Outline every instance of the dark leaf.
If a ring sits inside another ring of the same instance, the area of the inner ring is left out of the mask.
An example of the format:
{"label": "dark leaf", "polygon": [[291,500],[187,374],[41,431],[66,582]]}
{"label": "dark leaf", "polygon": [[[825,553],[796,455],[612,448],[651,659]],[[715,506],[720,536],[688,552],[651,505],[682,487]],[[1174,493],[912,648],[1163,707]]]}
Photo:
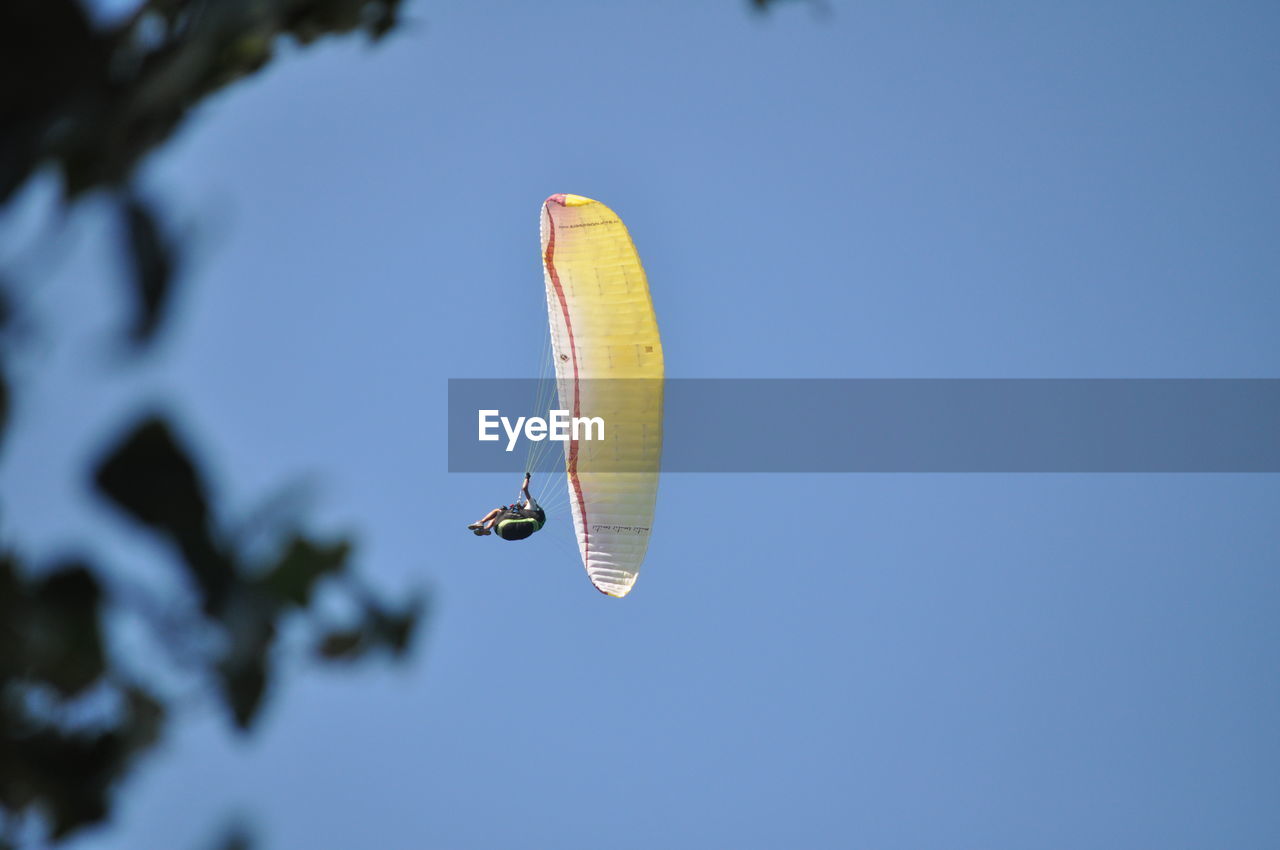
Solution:
{"label": "dark leaf", "polygon": [[378,642],[385,646],[396,656],[403,654],[409,647],[425,606],[424,599],[418,598],[410,602],[403,611],[397,612],[379,611],[375,622]]}
{"label": "dark leaf", "polygon": [[[301,0],[209,4],[183,0],[149,0],[144,13],[131,16],[118,27],[95,29],[78,0],[8,0],[0,4],[0,141],[0,204],[44,164],[52,161],[62,174],[65,197],[71,200],[94,188],[127,186],[138,164],[154,149],[165,142],[202,100],[230,82],[259,70],[270,60],[275,39],[288,32],[304,44],[325,35],[361,28],[376,40],[396,25],[400,0]],[[145,339],[154,329],[159,310],[135,330]]]}
{"label": "dark leaf", "polygon": [[236,724],[241,730],[247,730],[252,724],[262,703],[268,679],[266,654],[264,652],[245,657],[240,657],[221,665],[220,672],[224,695],[228,706],[231,710]]}
{"label": "dark leaf", "polygon": [[250,585],[238,584],[235,595],[228,605],[223,622],[230,645],[229,650],[217,668],[224,699],[238,726],[243,730],[248,729],[255,720],[268,686],[270,653],[276,634],[276,621],[281,609],[276,601],[263,595]]}
{"label": "dark leaf", "polygon": [[146,202],[134,195],[122,201],[122,211],[127,226],[130,268],[136,305],[133,324],[130,333],[135,344],[144,344],[152,338],[159,326],[171,297],[176,265],[176,258],[172,241],[163,232],[156,216]]}
{"label": "dark leaf", "polygon": [[227,830],[215,846],[217,850],[251,850],[253,843],[249,832],[243,825],[236,825]]}
{"label": "dark leaf", "polygon": [[59,115],[71,110],[76,97],[92,92],[105,69],[106,52],[103,39],[94,32],[81,3],[74,0],[8,0],[0,4],[0,128],[0,203],[4,203],[51,152],[49,126]]}
{"label": "dark leaf", "polygon": [[350,661],[359,658],[368,647],[365,629],[340,629],[329,632],[322,637],[317,647],[317,652],[321,657],[332,660],[341,660]]}
{"label": "dark leaf", "polygon": [[354,628],[337,629],[324,634],[316,648],[317,655],[330,660],[354,661],[380,646],[395,656],[402,655],[410,645],[426,606],[425,598],[419,596],[414,598],[399,612],[389,611],[372,602],[366,603],[361,622]]}
{"label": "dark leaf", "polygon": [[351,549],[350,542],[342,541],[326,546],[320,545],[301,537],[295,537],[280,560],[260,581],[261,588],[280,601],[292,603],[302,608],[310,604],[311,595],[317,580],[325,574],[341,572],[344,568]]}
{"label": "dark leaf", "polygon": [[20,729],[7,728],[0,746],[4,749],[0,770],[0,796],[8,810],[35,805],[45,812],[54,838],[62,838],[78,828],[103,820],[108,810],[107,790],[127,769],[127,759],[114,732],[99,733],[69,732],[50,727],[27,725]]}
{"label": "dark leaf", "polygon": [[[59,734],[50,731],[44,734],[44,765],[49,769],[52,791],[46,798],[49,804],[53,836],[60,839],[77,829],[104,819],[108,811],[107,790],[112,781],[124,772],[126,765],[121,758],[114,735]],[[81,781],[76,784],[57,782],[57,775],[81,777]]]}
{"label": "dark leaf", "polygon": [[22,622],[27,675],[49,684],[64,696],[74,696],[89,687],[103,674],[105,667],[99,620],[100,591],[97,581],[87,567],[81,564],[71,564],[44,578],[33,587]]}
{"label": "dark leaf", "polygon": [[398,7],[399,0],[383,5],[379,4],[371,7],[370,19],[366,25],[373,39],[380,40],[399,24]]}
{"label": "dark leaf", "polygon": [[34,581],[26,581],[15,560],[10,556],[0,560],[0,685],[7,681],[44,684],[64,697],[71,697],[91,686],[104,672],[106,663],[101,637],[99,617],[100,593],[98,583],[86,566],[78,564],[70,565]]}
{"label": "dark leaf", "polygon": [[234,579],[234,568],[230,560],[215,543],[212,536],[205,489],[195,465],[173,434],[168,424],[159,417],[144,419],[97,467],[96,484],[101,492],[135,520],[168,537],[180,548],[188,569],[196,580],[204,596],[204,609],[210,613],[219,612]]}
{"label": "dark leaf", "polygon": [[158,742],[165,722],[167,711],[165,705],[147,691],[137,686],[130,686],[125,689],[126,712],[121,725],[122,738],[128,750],[135,754],[149,749]]}
{"label": "dark leaf", "polygon": [[[772,8],[781,5],[784,0],[749,0],[750,4],[756,12],[766,12]],[[826,0],[808,0],[808,4],[813,12],[818,15],[827,15],[831,14],[831,10]]]}
{"label": "dark leaf", "polygon": [[24,659],[21,620],[26,609],[26,590],[18,562],[12,554],[4,553],[0,558],[0,685],[6,679],[16,675]]}
{"label": "dark leaf", "polygon": [[137,521],[178,538],[200,533],[209,520],[203,484],[193,463],[175,438],[168,424],[156,416],[141,422],[117,448],[99,465],[96,481],[100,490]]}

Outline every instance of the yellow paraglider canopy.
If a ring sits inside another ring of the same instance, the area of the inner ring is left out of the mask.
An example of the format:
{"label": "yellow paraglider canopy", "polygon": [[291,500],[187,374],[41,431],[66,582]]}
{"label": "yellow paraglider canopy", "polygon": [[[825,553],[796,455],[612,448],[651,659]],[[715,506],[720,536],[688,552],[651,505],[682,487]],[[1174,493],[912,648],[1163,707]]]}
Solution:
{"label": "yellow paraglider canopy", "polygon": [[656,498],[662,442],[662,408],[663,354],[645,272],[625,225],[613,211],[601,203],[579,195],[556,194],[544,202],[541,223],[543,256],[552,352],[561,407],[576,417],[599,417],[605,421],[604,440],[570,440],[565,451],[570,505],[583,563],[594,586],[607,595],[624,597],[634,584],[649,544]]}

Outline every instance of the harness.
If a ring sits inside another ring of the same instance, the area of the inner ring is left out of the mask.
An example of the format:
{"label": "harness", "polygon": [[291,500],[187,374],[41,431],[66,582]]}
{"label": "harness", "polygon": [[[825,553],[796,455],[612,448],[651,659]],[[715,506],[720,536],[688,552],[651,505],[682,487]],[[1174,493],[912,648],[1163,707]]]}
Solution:
{"label": "harness", "polygon": [[508,540],[517,540],[526,538],[542,528],[543,524],[533,517],[520,517],[518,518],[508,518],[500,520],[494,530],[502,538]]}
{"label": "harness", "polygon": [[[528,537],[543,527],[544,522],[534,517],[520,515],[500,519],[493,529],[496,534],[505,540],[520,540]],[[514,503],[504,507],[505,512],[517,514],[523,514],[523,501],[518,500]],[[541,508],[530,495],[528,502],[530,511],[541,511]],[[519,496],[524,496],[526,492],[522,489]]]}

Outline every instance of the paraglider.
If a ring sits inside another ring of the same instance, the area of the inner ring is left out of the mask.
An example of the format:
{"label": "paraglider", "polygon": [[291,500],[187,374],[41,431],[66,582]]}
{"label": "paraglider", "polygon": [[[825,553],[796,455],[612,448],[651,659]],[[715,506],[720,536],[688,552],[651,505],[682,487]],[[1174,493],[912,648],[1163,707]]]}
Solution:
{"label": "paraglider", "polygon": [[608,595],[622,598],[632,589],[649,545],[655,508],[662,443],[663,353],[644,269],[625,225],[613,211],[595,200],[572,194],[554,194],[544,202],[541,219],[542,250],[551,345],[560,405],[576,418],[586,414],[603,418],[608,427],[603,440],[570,440],[565,446],[565,468],[570,506],[582,562],[595,588]]}
{"label": "paraglider", "polygon": [[[550,346],[560,410],[551,411],[550,424],[572,424],[571,436],[556,437],[564,447],[567,493],[581,560],[593,585],[608,596],[623,597],[632,589],[650,543],[662,446],[664,357],[645,273],[626,227],[614,212],[599,202],[578,195],[556,194],[544,201],[540,220]],[[496,509],[468,527],[477,536],[496,534],[506,540],[525,540],[545,526],[547,516],[527,490],[536,454],[531,450],[519,501]],[[541,440],[548,429],[548,419],[518,417],[515,426],[497,410],[479,410],[479,439],[498,441],[498,423],[508,436],[507,452],[513,448],[522,424],[537,423],[538,437],[525,431],[526,439]]]}

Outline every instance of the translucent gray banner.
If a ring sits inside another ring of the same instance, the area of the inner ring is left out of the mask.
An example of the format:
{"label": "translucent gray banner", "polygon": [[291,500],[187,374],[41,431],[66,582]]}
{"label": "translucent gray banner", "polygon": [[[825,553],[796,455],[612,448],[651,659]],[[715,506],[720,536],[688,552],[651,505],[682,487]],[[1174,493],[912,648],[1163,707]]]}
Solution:
{"label": "translucent gray banner", "polygon": [[[662,382],[581,382],[578,400],[624,395],[664,407],[661,469],[670,472],[1280,472],[1280,379],[673,379]],[[512,423],[519,417],[547,416],[547,409],[560,407],[553,386],[529,379],[454,379],[449,382],[449,472],[510,472],[524,468],[531,444],[521,433],[510,452],[508,433],[496,425],[500,440],[479,441],[479,410],[498,411]],[[537,451],[537,471],[563,470],[565,443],[548,443]],[[550,389],[551,404],[535,410],[535,401]],[[566,408],[572,408],[572,389],[566,385]],[[620,462],[613,471],[640,471]]]}

